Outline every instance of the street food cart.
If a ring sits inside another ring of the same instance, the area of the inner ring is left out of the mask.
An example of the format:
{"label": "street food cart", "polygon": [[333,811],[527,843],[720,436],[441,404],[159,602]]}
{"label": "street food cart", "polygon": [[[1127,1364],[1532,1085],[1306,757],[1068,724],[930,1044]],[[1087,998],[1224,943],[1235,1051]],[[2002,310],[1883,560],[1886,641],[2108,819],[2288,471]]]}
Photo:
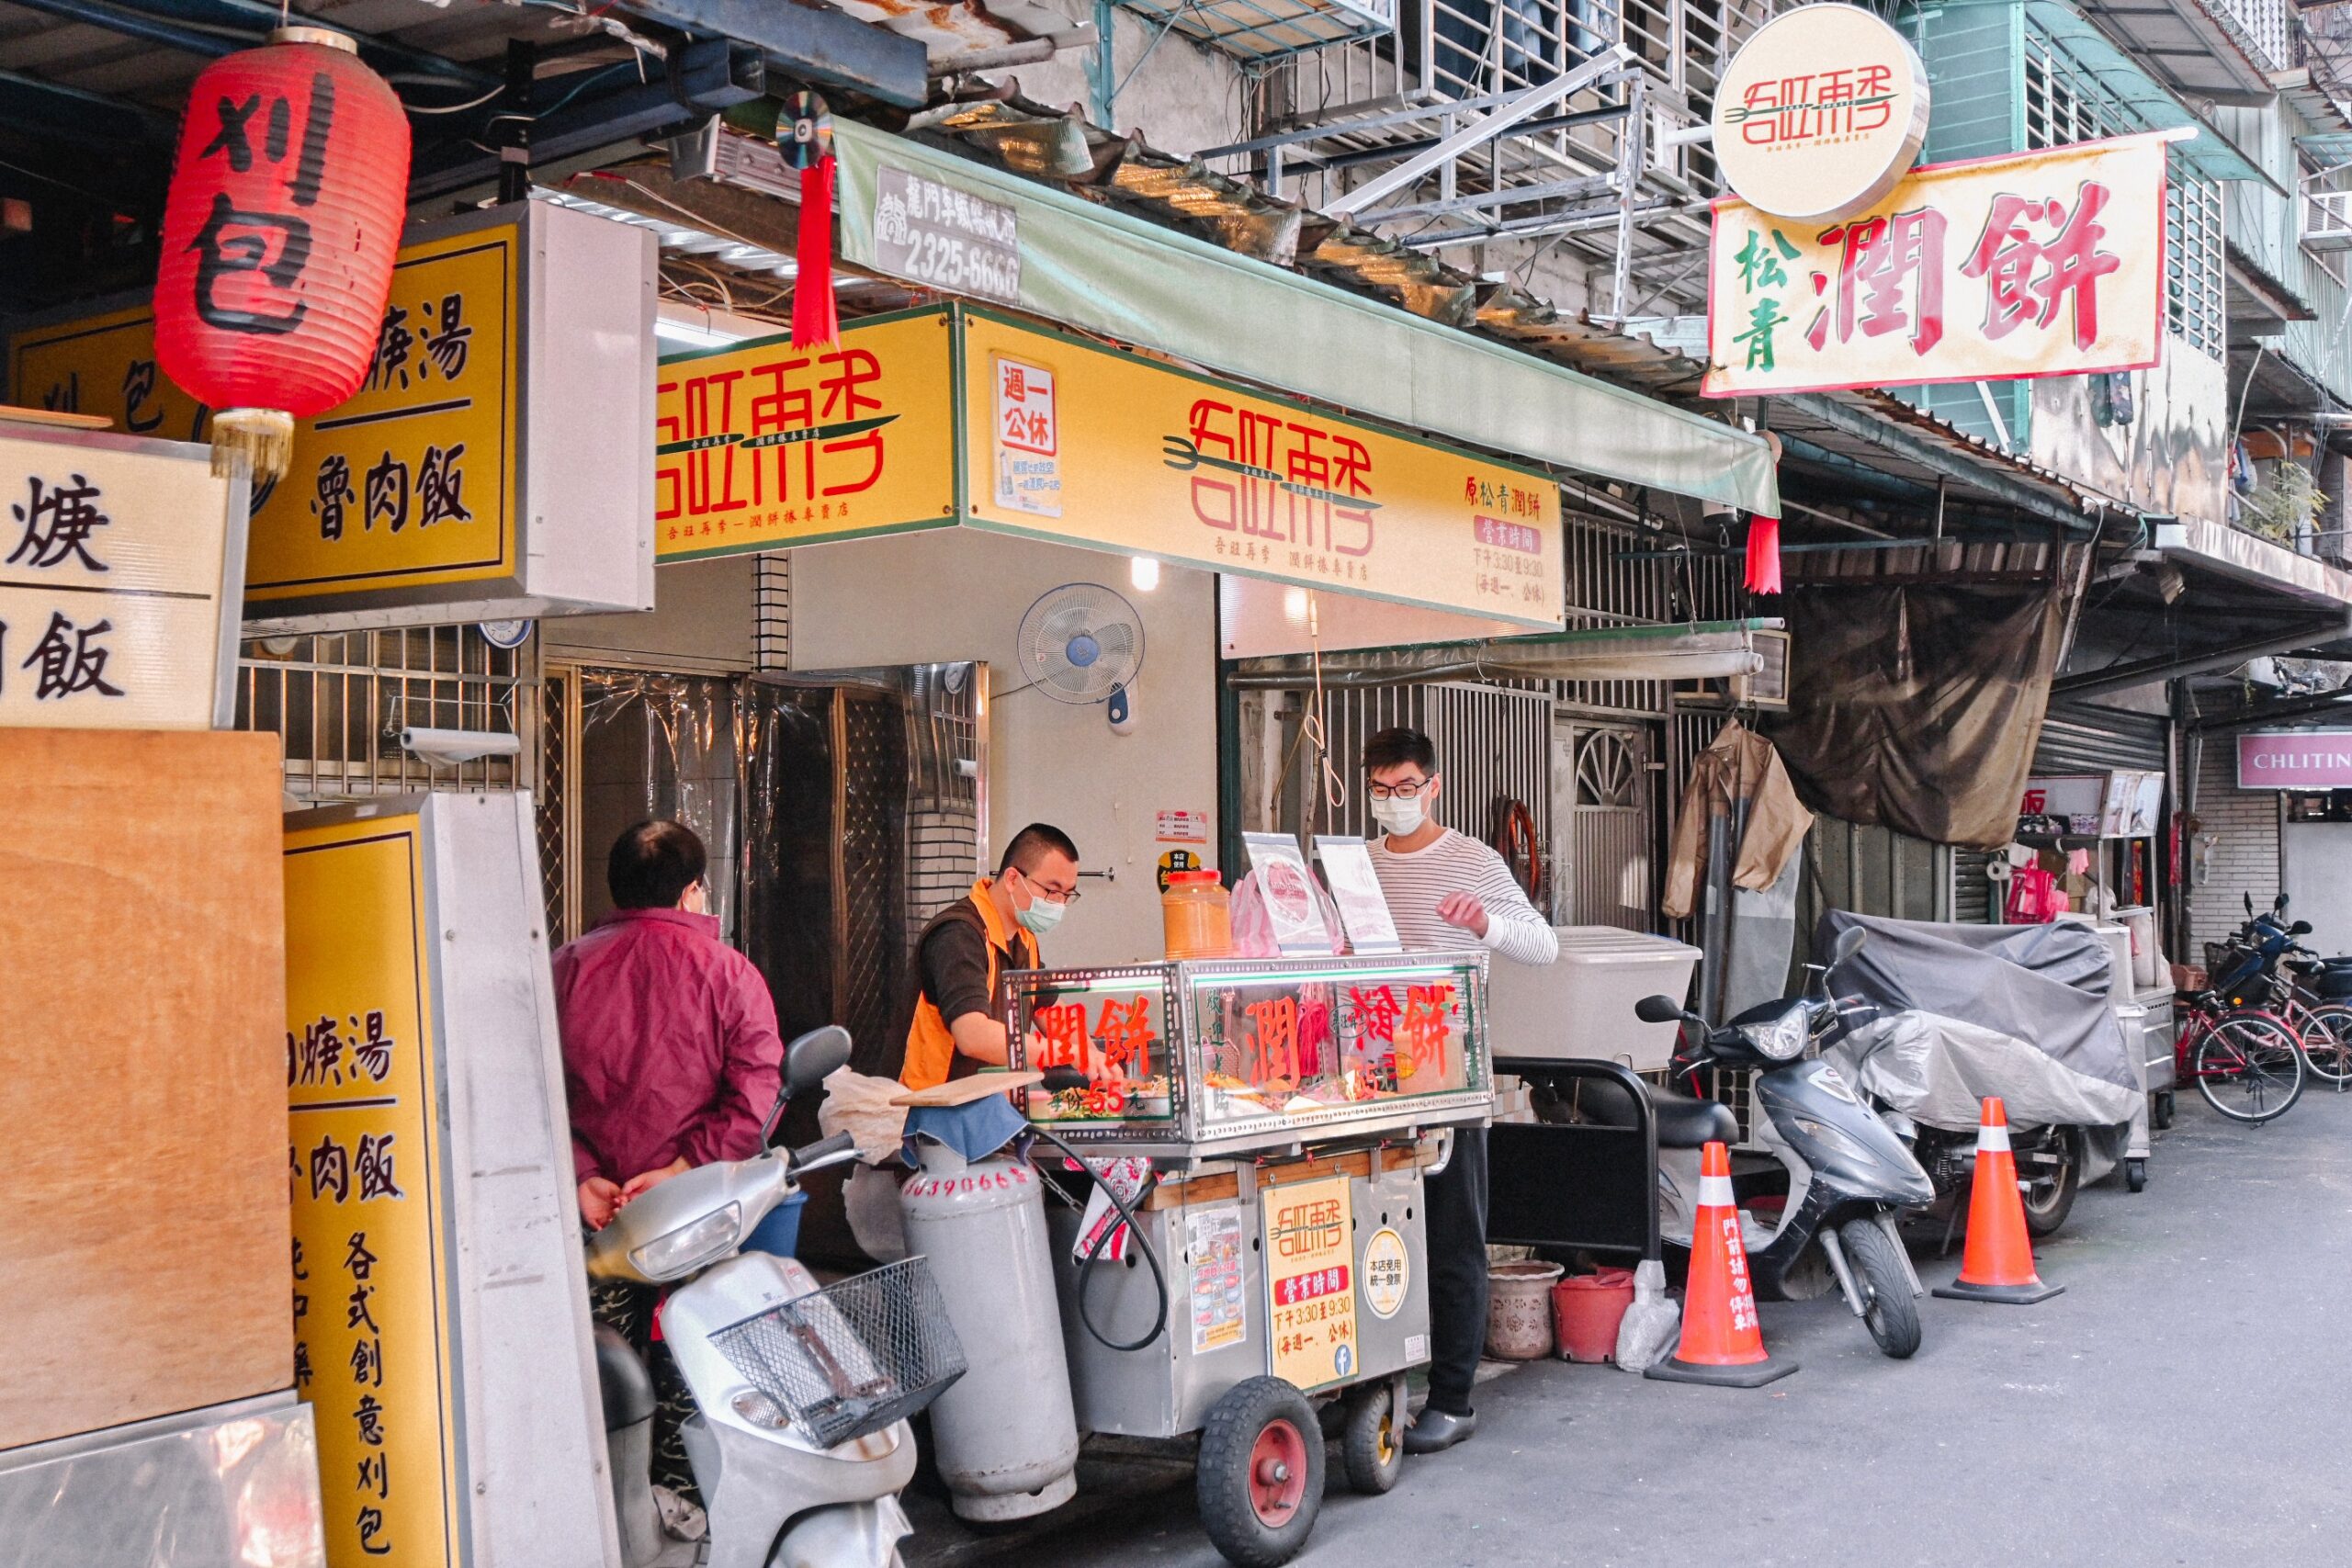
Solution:
{"label": "street food cart", "polygon": [[[1132,1209],[1151,1268],[1081,1259],[1079,1215],[1057,1221],[1054,1261],[1080,1429],[1156,1439],[1202,1434],[1198,1485],[1204,1528],[1232,1560],[1279,1562],[1304,1542],[1320,1503],[1324,1445],[1316,1405],[1341,1401],[1346,1476],[1359,1491],[1385,1492],[1400,1468],[1407,1369],[1430,1359],[1428,1270],[1421,1181],[1445,1148],[1444,1128],[1484,1122],[1492,1102],[1483,953],[1196,960],[1011,974],[1003,1002],[1017,1066],[1077,1069],[1085,1087],[1029,1090],[1029,1120],[1111,1180],[1134,1179]],[[1067,1157],[1040,1149],[1039,1162],[1059,1180]]]}

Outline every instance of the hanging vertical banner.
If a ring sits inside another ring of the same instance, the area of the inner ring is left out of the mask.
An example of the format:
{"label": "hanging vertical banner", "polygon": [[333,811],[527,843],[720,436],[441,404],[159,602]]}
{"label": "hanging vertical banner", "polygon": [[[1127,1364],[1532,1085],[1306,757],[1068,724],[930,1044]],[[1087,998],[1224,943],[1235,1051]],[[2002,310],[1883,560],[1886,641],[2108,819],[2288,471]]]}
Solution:
{"label": "hanging vertical banner", "polygon": [[1702,393],[1711,398],[2147,369],[2160,361],[2165,328],[2165,141],[2152,134],[1920,168],[1863,213],[1825,225],[1776,218],[1736,198],[1716,201],[1710,256],[1709,360]]}
{"label": "hanging vertical banner", "polygon": [[314,1406],[325,1536],[333,1567],[447,1568],[460,1561],[451,1275],[438,1122],[420,818],[410,815],[293,829],[286,837],[288,1160],[292,1201],[297,1392]]}

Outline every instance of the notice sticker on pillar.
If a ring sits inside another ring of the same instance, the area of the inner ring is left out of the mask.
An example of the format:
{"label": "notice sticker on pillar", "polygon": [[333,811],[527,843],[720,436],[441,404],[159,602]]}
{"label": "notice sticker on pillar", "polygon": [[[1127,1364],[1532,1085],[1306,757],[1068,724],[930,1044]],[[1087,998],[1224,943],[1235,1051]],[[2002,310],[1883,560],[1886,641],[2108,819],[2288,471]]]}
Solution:
{"label": "notice sticker on pillar", "polygon": [[991,358],[995,402],[994,496],[999,507],[1041,516],[1062,516],[1062,492],[1055,375],[1048,368],[999,355]]}
{"label": "notice sticker on pillar", "polygon": [[1161,843],[1204,844],[1208,841],[1208,814],[1204,811],[1179,810],[1160,810],[1156,815],[1156,840]]}
{"label": "notice sticker on pillar", "polygon": [[881,271],[955,293],[1019,305],[1021,265],[1015,209],[1010,205],[986,200],[965,190],[884,165],[876,170],[874,220],[875,265]]}

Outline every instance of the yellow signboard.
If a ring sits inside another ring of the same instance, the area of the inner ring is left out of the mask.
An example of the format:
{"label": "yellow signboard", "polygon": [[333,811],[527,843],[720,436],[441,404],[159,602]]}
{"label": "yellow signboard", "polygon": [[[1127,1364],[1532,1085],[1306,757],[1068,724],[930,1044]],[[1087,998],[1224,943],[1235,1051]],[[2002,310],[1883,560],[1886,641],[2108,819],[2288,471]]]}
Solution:
{"label": "yellow signboard", "polygon": [[1541,470],[1461,452],[969,307],[943,307],[852,323],[833,348],[797,352],[781,337],[662,361],[655,492],[658,558],[665,562],[960,524],[1546,627],[1561,625],[1566,590],[1557,482]]}
{"label": "yellow signboard", "polygon": [[834,345],[803,351],[778,338],[662,360],[658,385],[655,497],[657,560],[668,562],[955,524],[956,423],[951,361],[953,315],[943,310],[853,322]]}
{"label": "yellow signboard", "polygon": [[1710,255],[1709,363],[1702,392],[1712,398],[2146,369],[2159,362],[2165,333],[2165,142],[2151,134],[1917,169],[1864,212],[1833,223],[1776,219],[1737,199],[1717,201]]}
{"label": "yellow signboard", "polygon": [[[514,501],[518,407],[520,231],[511,223],[424,241],[402,248],[368,377],[357,395],[324,415],[298,423],[288,475],[255,491],[248,548],[245,600],[258,605],[327,592],[495,581],[516,573]],[[142,308],[22,332],[10,342],[13,398],[22,404],[108,415],[126,432],[186,440],[205,440],[209,411],[157,373],[152,310]]]}
{"label": "yellow signboard", "polygon": [[1350,1380],[1359,1368],[1353,1257],[1351,1179],[1343,1175],[1261,1189],[1261,1198],[1269,1308],[1269,1372],[1307,1391]]}
{"label": "yellow signboard", "polygon": [[335,1567],[446,1568],[459,1560],[448,1251],[437,1120],[436,1048],[430,1024],[420,819],[412,814],[289,831],[285,852],[288,984],[288,1174],[292,1199],[297,1391],[314,1406],[328,1560]]}
{"label": "yellow signboard", "polygon": [[0,727],[205,729],[231,723],[237,602],[233,570],[245,523],[231,481],[214,477],[203,448],[78,433],[0,438]]}
{"label": "yellow signboard", "polygon": [[1179,561],[1196,566],[1556,628],[1563,616],[1565,583],[1557,482],[1541,471],[1469,455],[985,312],[967,311],[963,366],[971,523],[983,526]]}

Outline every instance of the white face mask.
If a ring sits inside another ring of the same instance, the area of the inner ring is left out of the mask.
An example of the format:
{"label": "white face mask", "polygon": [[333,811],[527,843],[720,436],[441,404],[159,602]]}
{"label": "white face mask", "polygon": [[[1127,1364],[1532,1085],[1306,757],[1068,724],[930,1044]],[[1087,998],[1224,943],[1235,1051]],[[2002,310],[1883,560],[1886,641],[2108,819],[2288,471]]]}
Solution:
{"label": "white face mask", "polygon": [[1398,798],[1385,799],[1374,798],[1370,801],[1371,815],[1385,833],[1401,837],[1409,836],[1419,829],[1426,819],[1424,802],[1421,798],[1408,799]]}

